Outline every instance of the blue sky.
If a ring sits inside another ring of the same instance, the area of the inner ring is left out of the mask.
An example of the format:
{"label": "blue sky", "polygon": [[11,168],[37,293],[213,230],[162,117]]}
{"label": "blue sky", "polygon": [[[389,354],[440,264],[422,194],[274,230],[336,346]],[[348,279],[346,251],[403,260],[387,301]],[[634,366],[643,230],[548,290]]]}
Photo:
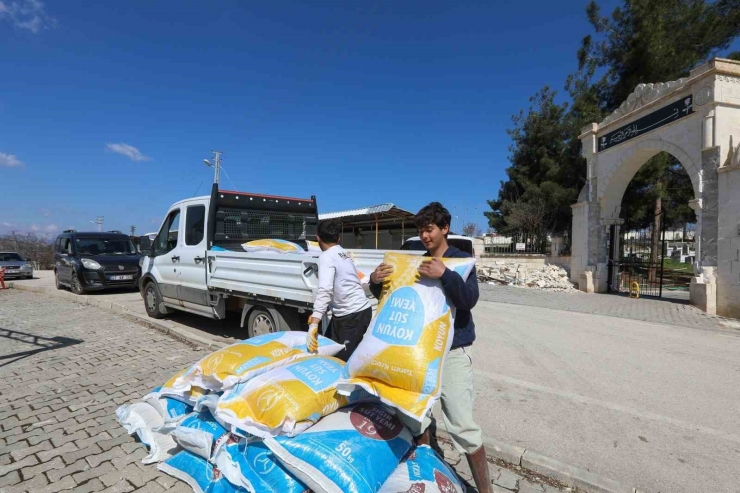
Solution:
{"label": "blue sky", "polygon": [[[0,234],[11,229],[55,233],[64,228],[93,229],[89,221],[102,214],[107,229],[155,231],[171,202],[208,191],[213,172],[201,163],[214,148],[224,151],[223,167],[236,188],[246,191],[303,197],[316,194],[321,211],[328,212],[390,202],[413,212],[429,201],[440,200],[460,217],[485,227],[486,199],[495,198],[507,164],[510,119],[540,87],[549,83],[562,93],[565,76],[576,68],[575,54],[582,36],[590,31],[584,12],[585,1],[453,2],[251,2],[233,1],[203,2],[135,1],[119,2],[0,0]],[[222,188],[234,188],[222,175]],[[610,12],[615,1],[603,2]]]}

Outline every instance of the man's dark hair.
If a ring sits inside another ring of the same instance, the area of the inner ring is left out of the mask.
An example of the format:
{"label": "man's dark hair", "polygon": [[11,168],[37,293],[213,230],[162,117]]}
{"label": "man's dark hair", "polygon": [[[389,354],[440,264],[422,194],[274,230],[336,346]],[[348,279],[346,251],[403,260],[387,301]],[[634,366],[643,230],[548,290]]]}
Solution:
{"label": "man's dark hair", "polygon": [[414,220],[416,227],[420,229],[432,224],[436,225],[441,229],[451,224],[451,214],[440,202],[432,202],[425,206],[415,215]]}
{"label": "man's dark hair", "polygon": [[324,242],[334,244],[339,243],[340,236],[342,228],[341,223],[337,220],[325,220],[318,223],[317,236]]}

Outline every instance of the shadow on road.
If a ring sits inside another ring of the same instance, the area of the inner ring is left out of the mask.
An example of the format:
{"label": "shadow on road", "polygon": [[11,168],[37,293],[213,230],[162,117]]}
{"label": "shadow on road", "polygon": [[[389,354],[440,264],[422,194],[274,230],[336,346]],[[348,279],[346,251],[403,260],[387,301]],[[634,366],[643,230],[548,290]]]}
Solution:
{"label": "shadow on road", "polygon": [[76,339],[59,336],[50,338],[7,329],[0,327],[0,338],[8,339],[25,344],[38,346],[34,349],[6,354],[0,354],[0,368],[25,358],[42,352],[49,351],[82,343],[84,341]]}

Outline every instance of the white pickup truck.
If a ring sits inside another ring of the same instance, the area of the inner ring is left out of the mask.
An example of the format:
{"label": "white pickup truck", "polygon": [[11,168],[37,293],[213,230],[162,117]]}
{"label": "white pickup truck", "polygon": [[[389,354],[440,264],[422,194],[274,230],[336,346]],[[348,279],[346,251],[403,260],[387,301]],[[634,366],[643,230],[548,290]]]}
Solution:
{"label": "white pickup truck", "polygon": [[[246,326],[248,337],[268,332],[305,329],[318,285],[318,253],[290,254],[260,252],[248,254],[241,246],[244,242],[264,238],[289,240],[308,250],[307,239],[314,237],[318,221],[316,200],[271,196],[219,190],[214,186],[211,195],[182,200],[171,206],[156,236],[148,246],[147,236],[142,236],[142,273],[140,288],[148,315],[154,318],[163,318],[174,309],[193,313],[216,319],[224,319],[227,310],[241,311],[241,326]],[[384,250],[350,250],[360,270],[368,275],[382,261]]]}

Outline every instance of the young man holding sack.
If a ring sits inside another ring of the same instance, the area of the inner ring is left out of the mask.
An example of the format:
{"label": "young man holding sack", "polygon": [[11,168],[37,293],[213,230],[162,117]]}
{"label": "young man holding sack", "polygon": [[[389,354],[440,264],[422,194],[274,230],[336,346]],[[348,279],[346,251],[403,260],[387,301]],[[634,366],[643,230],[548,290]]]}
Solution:
{"label": "young man holding sack", "polygon": [[[422,264],[419,270],[420,276],[440,280],[447,300],[457,308],[454,323],[454,337],[451,348],[445,359],[442,377],[441,405],[443,410],[445,426],[457,450],[466,455],[477,488],[480,493],[492,493],[492,489],[481,428],[474,420],[473,413],[474,390],[472,356],[472,345],[475,338],[475,328],[471,311],[477,302],[479,294],[475,269],[465,281],[456,273],[446,268],[440,258],[471,257],[466,253],[448,245],[446,237],[449,232],[451,217],[449,211],[438,202],[432,202],[420,210],[414,218],[421,239],[431,260]],[[430,431],[431,419],[428,415],[422,423],[407,419],[402,419],[420,444],[431,444],[432,436]],[[393,267],[382,263],[370,277],[370,290],[376,298],[380,297],[383,282],[393,271]]]}

